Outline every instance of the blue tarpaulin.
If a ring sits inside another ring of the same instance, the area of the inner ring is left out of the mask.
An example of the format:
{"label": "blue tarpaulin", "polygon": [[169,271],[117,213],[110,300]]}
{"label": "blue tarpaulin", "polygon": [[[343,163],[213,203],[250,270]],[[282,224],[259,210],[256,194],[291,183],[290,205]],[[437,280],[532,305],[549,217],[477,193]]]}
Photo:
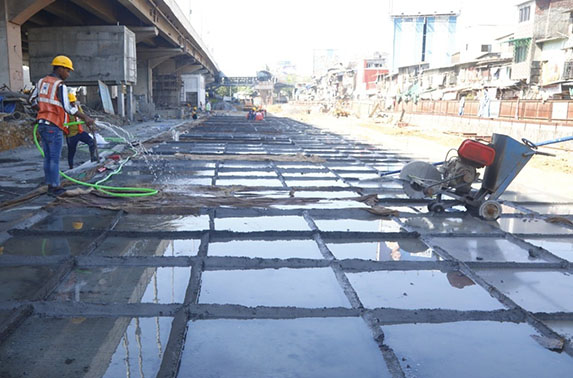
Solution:
{"label": "blue tarpaulin", "polygon": [[10,114],[14,112],[16,107],[16,102],[10,101],[4,101],[4,97],[2,96],[0,96],[0,112],[6,113],[10,113]]}

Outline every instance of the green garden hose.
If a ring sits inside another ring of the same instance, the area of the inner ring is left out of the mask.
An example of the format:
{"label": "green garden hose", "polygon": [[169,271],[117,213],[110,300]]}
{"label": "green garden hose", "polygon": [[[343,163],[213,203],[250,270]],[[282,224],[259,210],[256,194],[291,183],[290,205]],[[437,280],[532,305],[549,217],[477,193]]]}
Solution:
{"label": "green garden hose", "polygon": [[[66,179],[74,183],[90,187],[108,195],[116,197],[140,197],[156,195],[159,191],[157,190],[149,188],[125,187],[118,187],[101,185],[101,183],[107,180],[112,176],[120,172],[123,166],[129,159],[120,164],[119,168],[103,179],[94,184],[80,181],[71,177],[60,171],[59,174]],[[38,124],[35,124],[33,133],[34,135],[34,143],[44,158],[44,152],[38,141],[37,132]],[[81,122],[70,122],[65,125],[70,125],[78,124]]]}

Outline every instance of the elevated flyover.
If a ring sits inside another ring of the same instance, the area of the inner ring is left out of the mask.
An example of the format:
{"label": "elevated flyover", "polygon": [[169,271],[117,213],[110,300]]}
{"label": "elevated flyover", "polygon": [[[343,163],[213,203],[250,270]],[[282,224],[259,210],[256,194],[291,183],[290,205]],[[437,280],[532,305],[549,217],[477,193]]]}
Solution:
{"label": "elevated flyover", "polygon": [[[125,26],[135,34],[137,65],[137,80],[132,85],[137,101],[154,103],[154,91],[176,90],[172,84],[180,82],[180,74],[196,74],[203,75],[207,84],[214,81],[220,71],[210,52],[174,0],[100,0],[96,1],[84,0],[0,0],[0,86],[5,85],[15,91],[22,89],[25,84],[24,66],[29,66],[31,57],[28,38],[30,29],[42,28],[81,27],[85,28],[107,26]],[[55,47],[54,54],[58,53],[60,47]],[[169,82],[168,86],[162,81]],[[35,73],[31,72],[33,78]]]}

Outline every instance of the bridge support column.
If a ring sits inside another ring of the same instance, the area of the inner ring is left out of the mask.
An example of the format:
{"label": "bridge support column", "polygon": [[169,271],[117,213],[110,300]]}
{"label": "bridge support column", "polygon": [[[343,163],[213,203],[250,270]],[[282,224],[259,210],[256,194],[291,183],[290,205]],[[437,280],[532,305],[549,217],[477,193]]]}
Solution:
{"label": "bridge support column", "polygon": [[133,90],[133,86],[128,84],[127,87],[127,104],[126,108],[127,118],[131,121],[133,121],[134,117],[134,101]]}
{"label": "bridge support column", "polygon": [[7,85],[12,91],[17,91],[23,88],[23,68],[22,53],[21,30],[21,26],[9,21],[8,0],[0,0],[0,86]]}

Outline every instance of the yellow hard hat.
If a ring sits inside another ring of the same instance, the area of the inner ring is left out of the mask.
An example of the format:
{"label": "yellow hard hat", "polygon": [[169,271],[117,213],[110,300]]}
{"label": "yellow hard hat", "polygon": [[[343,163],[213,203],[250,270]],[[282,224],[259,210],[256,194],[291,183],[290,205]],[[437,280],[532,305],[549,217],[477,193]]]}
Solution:
{"label": "yellow hard hat", "polygon": [[254,106],[252,109],[253,111],[257,110]]}
{"label": "yellow hard hat", "polygon": [[68,98],[70,102],[74,102],[78,100],[77,99],[76,95],[72,92],[68,92]]}
{"label": "yellow hard hat", "polygon": [[195,110],[197,110],[197,107],[192,108]]}
{"label": "yellow hard hat", "polygon": [[54,66],[59,66],[67,68],[73,71],[74,70],[72,60],[66,56],[62,55],[60,55],[55,57],[52,61],[51,65]]}

